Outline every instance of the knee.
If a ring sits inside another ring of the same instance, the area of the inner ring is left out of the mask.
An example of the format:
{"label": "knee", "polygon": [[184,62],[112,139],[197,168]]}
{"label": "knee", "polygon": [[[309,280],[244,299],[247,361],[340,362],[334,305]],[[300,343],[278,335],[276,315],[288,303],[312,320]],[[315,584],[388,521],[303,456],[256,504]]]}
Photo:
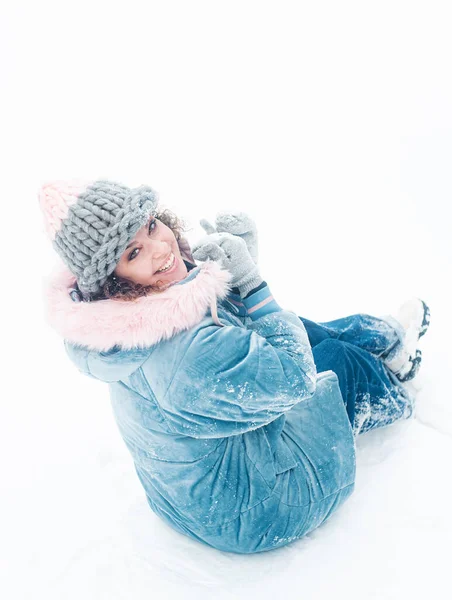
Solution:
{"label": "knee", "polygon": [[321,342],[312,349],[315,363],[317,367],[317,369],[328,370],[338,365],[338,362],[344,361],[346,352],[345,343],[337,339],[329,338]]}
{"label": "knee", "polygon": [[332,338],[328,338],[319,343],[317,347],[325,352],[328,352],[336,354],[339,353],[343,353],[345,350],[344,346],[346,346],[344,342],[340,340]]}

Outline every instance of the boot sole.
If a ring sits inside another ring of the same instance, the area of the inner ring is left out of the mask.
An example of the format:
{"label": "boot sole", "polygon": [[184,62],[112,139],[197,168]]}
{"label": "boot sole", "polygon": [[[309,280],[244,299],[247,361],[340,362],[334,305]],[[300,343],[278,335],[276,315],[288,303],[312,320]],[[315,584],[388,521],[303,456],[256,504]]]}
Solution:
{"label": "boot sole", "polygon": [[421,329],[419,334],[419,338],[420,338],[425,335],[430,325],[430,310],[426,303],[422,300],[421,301],[423,305],[424,312],[423,319],[421,325]]}
{"label": "boot sole", "polygon": [[400,374],[395,373],[396,377],[398,378],[400,382],[404,383],[414,379],[418,372],[421,364],[422,358],[422,351],[417,348],[415,358],[410,358],[410,362],[412,362],[412,366],[410,370],[403,376],[398,375]]}

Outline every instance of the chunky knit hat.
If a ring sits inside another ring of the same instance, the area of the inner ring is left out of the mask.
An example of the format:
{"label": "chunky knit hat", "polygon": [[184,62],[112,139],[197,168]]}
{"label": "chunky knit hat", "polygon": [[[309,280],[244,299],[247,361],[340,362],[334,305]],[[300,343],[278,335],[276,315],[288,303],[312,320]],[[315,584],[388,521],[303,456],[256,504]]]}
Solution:
{"label": "chunky knit hat", "polygon": [[90,182],[72,180],[45,182],[39,193],[39,202],[44,215],[45,227],[56,251],[76,278],[79,289],[85,294],[96,294],[114,270],[128,244],[134,237],[136,233],[156,211],[158,203],[158,194],[147,185],[132,189],[113,181],[101,180]]}

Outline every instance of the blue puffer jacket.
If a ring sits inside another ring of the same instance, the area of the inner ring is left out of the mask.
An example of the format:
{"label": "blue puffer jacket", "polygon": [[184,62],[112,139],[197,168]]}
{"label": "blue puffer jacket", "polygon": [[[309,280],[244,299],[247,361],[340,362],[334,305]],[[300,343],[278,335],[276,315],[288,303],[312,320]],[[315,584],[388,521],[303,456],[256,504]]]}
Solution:
{"label": "blue puffer jacket", "polygon": [[215,262],[207,261],[162,293],[132,302],[105,300],[94,302],[74,302],[69,295],[76,279],[66,269],[52,277],[47,288],[47,320],[62,335],[68,355],[82,373],[108,383],[117,426],[131,454],[150,507],[162,519],[179,532],[220,550],[241,553],[268,551],[298,539],[323,523],[353,492],[355,479],[355,441],[334,371],[317,373],[304,324],[294,312],[282,309],[272,297],[268,285],[244,299],[231,292],[230,274]]}

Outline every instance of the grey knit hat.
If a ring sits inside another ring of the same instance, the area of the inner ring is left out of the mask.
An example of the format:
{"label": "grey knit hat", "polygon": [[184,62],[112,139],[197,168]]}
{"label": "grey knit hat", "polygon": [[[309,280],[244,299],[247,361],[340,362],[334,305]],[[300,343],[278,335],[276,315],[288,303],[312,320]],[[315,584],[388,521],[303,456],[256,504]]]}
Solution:
{"label": "grey knit hat", "polygon": [[86,294],[95,294],[99,292],[109,276],[114,270],[128,244],[139,230],[156,211],[158,203],[158,194],[151,188],[145,185],[132,189],[114,181],[102,180],[91,182],[73,180],[45,182],[39,193],[39,202],[44,215],[46,230],[52,241],[55,249],[69,269],[75,275],[80,291]]}

